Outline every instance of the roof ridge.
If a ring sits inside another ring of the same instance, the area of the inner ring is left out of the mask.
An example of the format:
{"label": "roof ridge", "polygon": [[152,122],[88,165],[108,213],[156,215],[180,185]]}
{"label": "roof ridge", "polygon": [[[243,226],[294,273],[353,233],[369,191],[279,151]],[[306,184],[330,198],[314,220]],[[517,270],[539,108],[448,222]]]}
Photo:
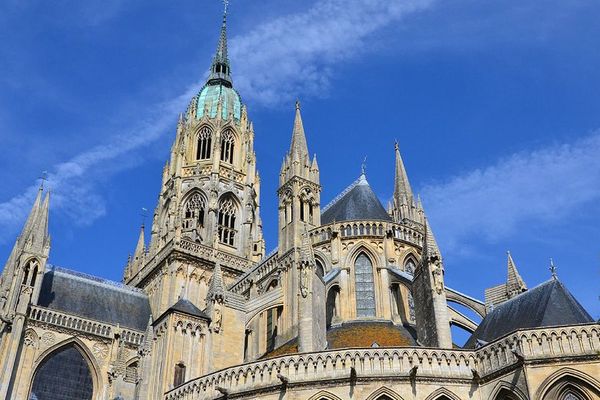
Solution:
{"label": "roof ridge", "polygon": [[321,210],[321,213],[324,213],[336,203],[340,200],[349,192],[356,187],[360,183],[364,180],[362,173],[361,176],[358,178],[341,192],[332,200]]}
{"label": "roof ridge", "polygon": [[56,272],[65,274],[80,280],[83,280],[90,283],[126,292],[130,292],[135,294],[146,295],[145,291],[136,287],[130,286],[125,284],[89,274],[83,272],[70,269],[54,265],[48,264],[48,272]]}

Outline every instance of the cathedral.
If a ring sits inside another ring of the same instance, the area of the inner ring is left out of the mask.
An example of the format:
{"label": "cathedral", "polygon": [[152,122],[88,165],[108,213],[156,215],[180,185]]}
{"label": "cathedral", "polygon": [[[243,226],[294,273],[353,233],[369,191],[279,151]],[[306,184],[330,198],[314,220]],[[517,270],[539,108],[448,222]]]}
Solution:
{"label": "cathedral", "polygon": [[[508,253],[506,282],[486,290],[483,301],[446,286],[444,261],[420,200],[414,196],[399,149],[395,145],[395,175],[393,200],[384,208],[364,172],[325,206],[321,201],[320,172],[316,157],[311,157],[298,101],[295,106],[290,146],[281,166],[278,192],[278,245],[267,254],[260,211],[260,179],[254,147],[255,134],[249,111],[235,88],[228,52],[225,14],[207,82],[179,117],[169,158],[162,172],[162,181],[148,236],[142,226],[136,248],[123,267],[123,282],[114,282],[50,264],[49,195],[41,188],[0,277],[0,399],[28,400],[214,400],[218,399],[323,400],[600,400],[600,327],[556,276],[529,289]],[[458,326],[471,334],[464,346],[454,345],[450,326]],[[482,319],[478,324],[453,304],[465,308]]]}

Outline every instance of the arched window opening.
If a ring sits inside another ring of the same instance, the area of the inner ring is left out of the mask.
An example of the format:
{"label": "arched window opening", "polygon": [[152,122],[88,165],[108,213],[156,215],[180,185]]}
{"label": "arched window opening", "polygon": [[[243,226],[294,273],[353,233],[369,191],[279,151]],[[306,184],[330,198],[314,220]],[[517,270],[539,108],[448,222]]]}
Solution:
{"label": "arched window opening", "polygon": [[327,294],[326,305],[326,328],[329,329],[334,322],[339,318],[340,314],[340,290],[339,286],[334,286],[329,290]]}
{"label": "arched window opening", "polygon": [[235,142],[233,133],[229,130],[226,130],[221,137],[221,154],[220,159],[233,165],[234,146]]}
{"label": "arched window opening", "polygon": [[579,395],[572,391],[569,391],[565,393],[561,400],[585,400]]}
{"label": "arched window opening", "polygon": [[375,317],[376,315],[373,270],[372,262],[365,253],[360,253],[355,262],[355,286],[357,314],[358,317]]}
{"label": "arched window opening", "polygon": [[200,130],[198,136],[197,148],[196,155],[196,159],[199,160],[209,159],[211,157],[212,143],[212,133],[211,129],[207,126],[203,126]]}
{"label": "arched window opening", "polygon": [[315,272],[319,277],[323,278],[325,274],[323,265],[318,259],[314,261],[316,261],[316,265]]}
{"label": "arched window opening", "polygon": [[24,273],[23,278],[22,285],[26,285],[28,284],[29,276],[30,265],[29,263],[25,266],[24,271]]}
{"label": "arched window opening", "polygon": [[392,314],[396,316],[400,316],[404,318],[404,312],[403,301],[401,296],[400,285],[398,284],[392,284],[390,288],[391,300],[391,306]]}
{"label": "arched window opening", "polygon": [[218,234],[220,242],[229,245],[233,247],[236,233],[235,225],[236,217],[236,206],[231,198],[226,198],[220,202],[218,214]]}
{"label": "arched window opening", "polygon": [[282,307],[278,307],[267,310],[267,333],[266,348],[267,352],[274,350],[276,343],[276,339],[278,335],[278,326],[282,311]]}
{"label": "arched window opening", "polygon": [[37,274],[38,272],[38,266],[37,262],[33,262],[32,264],[34,265],[32,274],[30,284],[31,287],[35,286]]}
{"label": "arched window opening", "polygon": [[174,376],[174,387],[177,387],[181,385],[185,382],[185,376],[186,368],[185,363],[181,362],[175,365]]}
{"label": "arched window opening", "polygon": [[300,203],[300,219],[301,221],[305,221],[305,202],[301,200]]}
{"label": "arched window opening", "polygon": [[378,397],[377,396],[377,400],[392,400],[392,398],[387,395],[383,394],[385,395],[382,395]]}
{"label": "arched window opening", "polygon": [[183,223],[183,229],[202,229],[204,226],[205,213],[206,203],[204,197],[199,193],[194,193],[189,199],[186,204],[185,209]]}
{"label": "arched window opening", "polygon": [[137,361],[130,364],[126,367],[126,371],[124,380],[127,382],[132,383],[137,383],[138,375],[138,363]]}
{"label": "arched window opening", "polygon": [[248,357],[250,341],[252,330],[248,329],[245,330],[244,343],[244,359],[245,361]]}
{"label": "arched window opening", "polygon": [[91,400],[93,395],[93,381],[91,372],[88,364],[81,353],[75,346],[69,345],[58,350],[50,354],[40,365],[36,371],[29,399],[58,400]]}
{"label": "arched window opening", "polygon": [[411,258],[409,258],[405,263],[404,267],[404,271],[411,275],[414,275],[414,273],[416,266],[414,260]]}
{"label": "arched window opening", "polygon": [[276,288],[278,284],[278,283],[277,279],[275,279],[271,281],[265,291],[266,292],[268,292]]}
{"label": "arched window opening", "polygon": [[442,396],[436,398],[435,400],[453,400],[451,399],[447,396],[446,395],[442,395]]}

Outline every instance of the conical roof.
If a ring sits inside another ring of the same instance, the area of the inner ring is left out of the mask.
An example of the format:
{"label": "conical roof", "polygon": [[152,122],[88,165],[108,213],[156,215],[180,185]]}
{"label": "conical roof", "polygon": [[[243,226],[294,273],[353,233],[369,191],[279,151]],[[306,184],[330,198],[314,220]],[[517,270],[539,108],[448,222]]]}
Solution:
{"label": "conical roof", "polygon": [[589,314],[558,279],[553,278],[536,287],[514,297],[498,306],[485,317],[465,345],[466,348],[474,348],[479,343],[492,341],[502,336],[517,330],[543,327],[580,324],[594,322]]}
{"label": "conical roof", "polygon": [[363,173],[359,179],[347,188],[329,205],[323,209],[320,222],[324,225],[336,221],[365,220],[378,220],[391,221],[391,218],[370,186]]}

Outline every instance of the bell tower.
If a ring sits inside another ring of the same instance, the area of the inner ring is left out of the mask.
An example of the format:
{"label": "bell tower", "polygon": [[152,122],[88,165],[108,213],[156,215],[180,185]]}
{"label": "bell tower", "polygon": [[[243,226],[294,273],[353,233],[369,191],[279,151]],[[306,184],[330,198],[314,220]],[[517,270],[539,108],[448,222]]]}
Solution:
{"label": "bell tower", "polygon": [[226,285],[264,256],[264,244],[260,214],[260,179],[256,166],[256,157],[254,149],[254,127],[248,117],[247,110],[233,84],[231,65],[228,57],[227,34],[227,13],[225,8],[217,48],[212,60],[208,79],[197,95],[192,98],[185,113],[180,115],[169,159],[163,169],[160,193],[153,217],[149,245],[145,244],[143,230],[134,255],[125,267],[124,282],[147,290],[151,297],[153,313],[162,312],[176,301],[184,288],[190,300],[201,309],[205,307],[207,290],[217,259],[222,265]]}

